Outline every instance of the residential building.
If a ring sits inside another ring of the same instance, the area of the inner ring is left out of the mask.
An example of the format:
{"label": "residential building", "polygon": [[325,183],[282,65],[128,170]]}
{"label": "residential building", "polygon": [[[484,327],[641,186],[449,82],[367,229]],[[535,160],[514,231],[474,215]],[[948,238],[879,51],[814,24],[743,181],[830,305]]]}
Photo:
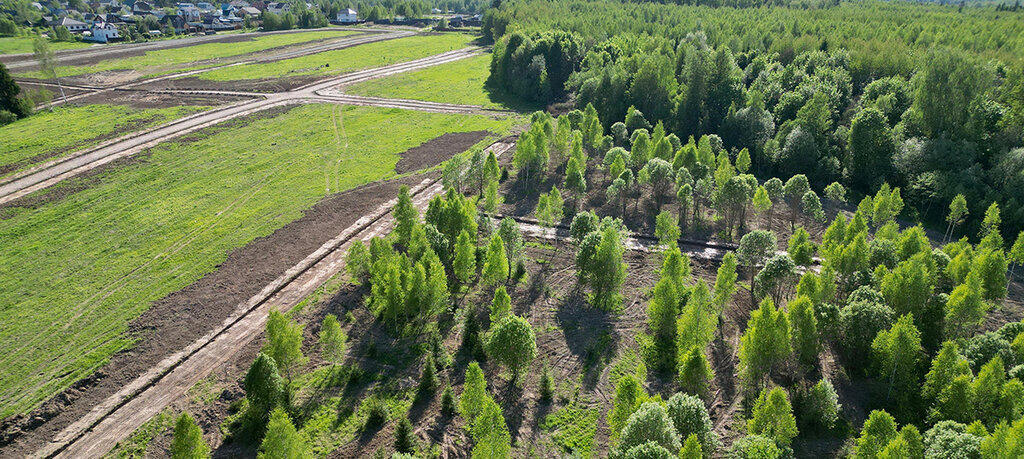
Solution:
{"label": "residential building", "polygon": [[347,8],[342,10],[337,13],[336,21],[340,23],[354,23],[358,22],[358,18],[357,11],[351,8]]}

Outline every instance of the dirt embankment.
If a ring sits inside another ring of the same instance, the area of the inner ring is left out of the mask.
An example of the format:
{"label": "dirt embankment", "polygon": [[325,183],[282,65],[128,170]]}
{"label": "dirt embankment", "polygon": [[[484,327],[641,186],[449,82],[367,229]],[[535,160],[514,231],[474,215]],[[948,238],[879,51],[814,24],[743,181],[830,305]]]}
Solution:
{"label": "dirt embankment", "polygon": [[402,174],[435,166],[441,163],[456,154],[467,150],[491,134],[487,131],[471,131],[473,132],[447,133],[428,141],[403,153],[395,168],[396,173]]}

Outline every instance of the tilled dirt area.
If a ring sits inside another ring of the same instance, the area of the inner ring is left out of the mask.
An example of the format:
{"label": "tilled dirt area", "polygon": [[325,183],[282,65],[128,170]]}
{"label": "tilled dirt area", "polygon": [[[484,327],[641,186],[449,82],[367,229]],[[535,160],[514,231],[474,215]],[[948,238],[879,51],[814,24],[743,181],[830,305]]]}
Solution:
{"label": "tilled dirt area", "polygon": [[465,151],[491,134],[487,131],[471,131],[473,132],[447,133],[406,151],[401,156],[395,167],[395,171],[400,174],[419,170],[437,165],[458,153]]}
{"label": "tilled dirt area", "polygon": [[290,91],[325,79],[324,75],[298,75],[287,77],[269,79],[247,80],[221,81],[200,79],[199,77],[189,77],[163,80],[150,83],[143,83],[137,86],[138,89],[155,90],[169,89],[180,90],[213,90],[242,91],[260,93],[269,93]]}
{"label": "tilled dirt area", "polygon": [[179,106],[217,106],[242,101],[252,100],[250,98],[221,95],[160,94],[141,91],[124,90],[124,91],[117,90],[83,97],[73,102],[78,105],[97,104],[107,104],[124,105],[138,109],[144,109],[163,108]]}
{"label": "tilled dirt area", "polygon": [[114,356],[110,362],[94,375],[56,396],[28,415],[6,420],[2,426],[0,457],[19,457],[33,452],[66,426],[86,413],[94,406],[167,356],[190,344],[232,313],[238,305],[257,293],[266,285],[358,219],[395,195],[401,185],[410,185],[421,182],[424,176],[414,175],[407,177],[368,185],[327,198],[306,212],[304,216],[273,233],[231,253],[218,269],[189,286],[157,302],[130,325],[131,334],[139,339],[138,344],[130,350]]}

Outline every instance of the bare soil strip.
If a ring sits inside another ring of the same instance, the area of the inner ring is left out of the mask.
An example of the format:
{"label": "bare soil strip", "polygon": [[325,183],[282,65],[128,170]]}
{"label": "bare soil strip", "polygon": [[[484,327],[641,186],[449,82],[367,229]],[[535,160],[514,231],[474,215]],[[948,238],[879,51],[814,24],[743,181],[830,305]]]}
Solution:
{"label": "bare soil strip", "polygon": [[[156,128],[120,138],[94,148],[77,153],[61,160],[47,163],[0,181],[0,205],[9,202],[116,159],[129,156],[167,140],[231,119],[279,106],[298,103],[315,103],[332,102],[331,98],[320,96],[316,92],[335,86],[422,68],[468,57],[478,49],[471,47],[408,62],[334,77],[293,91],[268,95],[264,98],[230,105],[220,109],[204,112],[172,122]],[[354,98],[342,98],[338,103],[345,103],[411,109],[422,109],[447,113],[468,113],[465,107],[451,106],[444,104],[392,102],[385,100],[376,101],[367,99],[361,101]],[[231,95],[235,94],[197,91],[189,94]]]}
{"label": "bare soil strip", "polygon": [[[238,307],[223,325],[177,353],[170,356],[94,408],[86,415],[66,428],[49,443],[30,457],[98,457],[105,453],[212,371],[227,361],[262,332],[268,313],[274,309],[286,311],[301,301],[329,278],[340,272],[344,266],[344,256],[352,241],[370,239],[387,233],[393,224],[389,214],[396,201],[392,199],[372,213],[361,218],[265,287],[260,292]],[[412,190],[414,205],[422,212],[432,198],[444,190],[437,178],[423,181]],[[498,142],[487,148],[498,155],[511,149],[513,143]]]}

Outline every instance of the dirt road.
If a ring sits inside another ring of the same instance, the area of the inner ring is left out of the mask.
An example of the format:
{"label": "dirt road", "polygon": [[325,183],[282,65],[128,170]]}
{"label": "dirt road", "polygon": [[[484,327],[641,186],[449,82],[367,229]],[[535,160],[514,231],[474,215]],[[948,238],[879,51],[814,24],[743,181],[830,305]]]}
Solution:
{"label": "dirt road", "polygon": [[[261,95],[248,93],[224,91],[171,91],[177,93],[246,96],[256,97],[255,100],[232,104],[218,109],[204,112],[144,131],[110,141],[93,148],[77,152],[65,158],[45,163],[11,176],[0,181],[0,204],[7,203],[119,158],[130,156],[160,143],[225,121],[282,105],[310,103],[344,103],[358,105],[389,107],[450,113],[475,113],[471,107],[415,101],[393,101],[385,99],[365,98],[344,95],[338,92],[319,93],[337,86],[341,86],[454,61],[475,55],[480,48],[469,47],[403,63],[336,76],[291,91]],[[485,112],[480,108],[475,108],[476,112]],[[502,112],[487,111],[498,115]]]}
{"label": "dirt road", "polygon": [[[100,59],[122,57],[129,55],[138,55],[150,51],[185,47],[208,43],[228,43],[237,42],[268,35],[289,34],[319,31],[345,31],[411,34],[407,31],[388,31],[349,27],[329,27],[331,28],[293,30],[285,31],[214,35],[200,36],[140,43],[130,43],[111,45],[105,45],[83,48],[55,51],[58,65],[67,65],[80,64],[84,61],[94,61]],[[10,71],[32,69],[39,66],[32,53],[0,55],[0,62],[4,63]]]}
{"label": "dirt road", "polygon": [[[393,198],[369,215],[363,217],[301,261],[246,302],[239,305],[236,311],[224,324],[179,352],[169,357],[96,407],[85,416],[66,428],[47,445],[30,457],[100,457],[165,407],[184,395],[189,388],[227,361],[262,332],[270,310],[287,311],[344,268],[344,255],[353,241],[367,241],[373,237],[387,234],[393,223],[389,213],[396,202]],[[412,190],[414,204],[422,213],[431,199],[444,191],[439,179],[424,180]],[[498,156],[512,149],[513,143],[497,142],[487,148]]]}

